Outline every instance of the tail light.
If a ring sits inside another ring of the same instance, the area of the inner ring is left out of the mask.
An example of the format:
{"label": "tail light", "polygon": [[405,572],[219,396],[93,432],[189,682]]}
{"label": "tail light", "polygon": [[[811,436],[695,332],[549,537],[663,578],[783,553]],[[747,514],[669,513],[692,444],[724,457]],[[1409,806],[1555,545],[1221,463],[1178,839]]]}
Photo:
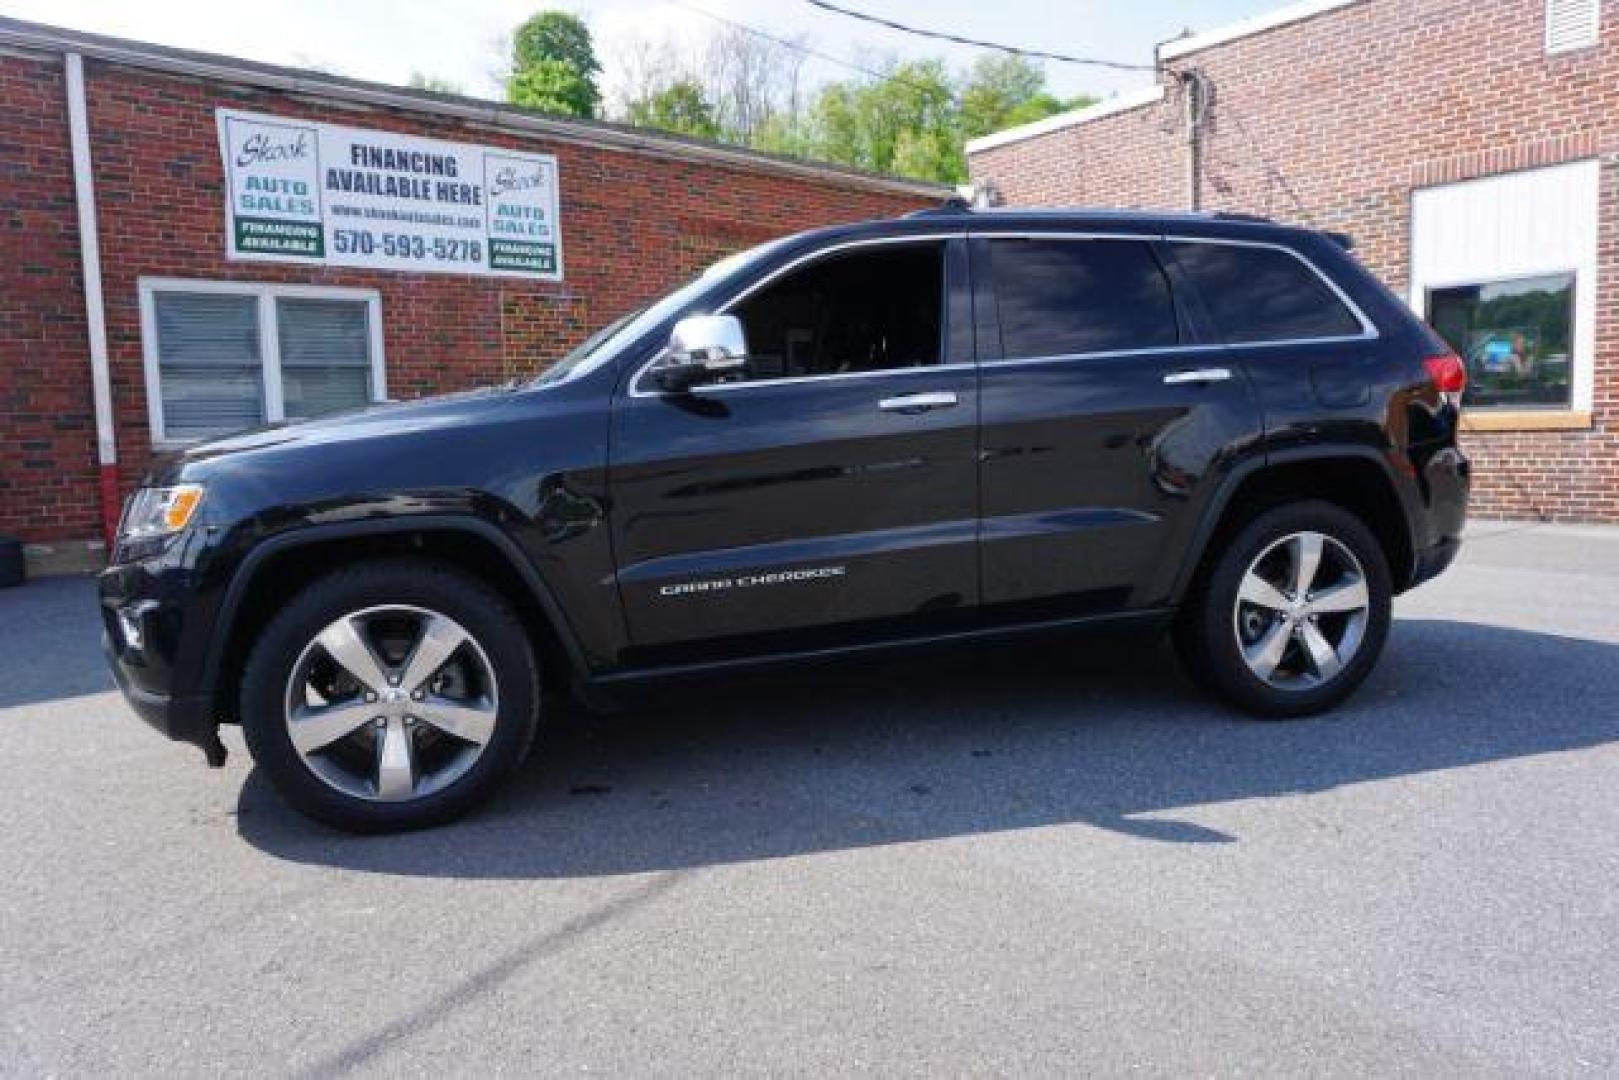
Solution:
{"label": "tail light", "polygon": [[1467,381],[1466,367],[1454,352],[1447,351],[1427,358],[1422,362],[1434,387],[1438,390],[1447,404],[1458,407]]}

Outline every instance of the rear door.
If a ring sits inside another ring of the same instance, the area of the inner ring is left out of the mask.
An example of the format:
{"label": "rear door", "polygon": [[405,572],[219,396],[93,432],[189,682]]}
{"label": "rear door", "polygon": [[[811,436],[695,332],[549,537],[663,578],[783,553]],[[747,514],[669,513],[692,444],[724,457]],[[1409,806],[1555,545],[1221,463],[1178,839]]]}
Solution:
{"label": "rear door", "polygon": [[1242,372],[1226,360],[1221,348],[1201,338],[1195,315],[1180,304],[1157,237],[1035,234],[1019,236],[975,235],[972,245],[981,364],[982,597],[986,615],[1012,620],[1102,613],[1161,605],[1165,565],[1177,565],[1211,490],[1238,449],[1260,438],[1259,415]]}
{"label": "rear door", "polygon": [[638,381],[615,402],[611,475],[617,577],[638,662],[700,660],[707,650],[723,655],[855,642],[966,618],[977,604],[977,390],[963,239],[934,237],[854,244],[792,264],[720,308],[743,321],[749,360],[739,378],[673,395]]}
{"label": "rear door", "polygon": [[1377,328],[1352,301],[1307,255],[1282,245],[1220,238],[1175,238],[1167,246],[1168,255],[1195,291],[1217,337],[1228,345],[1227,359],[1247,372],[1264,415],[1269,452],[1311,445],[1330,435],[1335,442],[1358,442],[1380,452],[1385,438],[1382,401],[1372,399],[1371,388],[1389,375],[1380,371]]}

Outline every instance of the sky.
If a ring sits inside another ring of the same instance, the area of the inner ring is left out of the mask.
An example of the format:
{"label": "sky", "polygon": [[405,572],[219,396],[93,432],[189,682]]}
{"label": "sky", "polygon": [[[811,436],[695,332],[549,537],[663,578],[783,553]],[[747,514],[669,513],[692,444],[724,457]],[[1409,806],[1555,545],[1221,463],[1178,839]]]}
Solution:
{"label": "sky", "polygon": [[[502,40],[523,18],[547,6],[573,11],[589,23],[605,66],[605,88],[611,101],[637,41],[668,41],[693,50],[719,25],[710,14],[783,36],[804,36],[810,48],[867,66],[884,57],[942,56],[955,67],[965,68],[981,50],[910,37],[820,10],[799,0],[317,0],[0,0],[0,14],[25,20],[293,66],[308,66],[361,79],[403,84],[415,72],[444,79],[475,96],[498,97]],[[1274,9],[1287,0],[1056,0],[995,0],[994,4],[961,0],[839,0],[842,5],[910,24],[998,42],[1134,63],[1150,64],[1154,44],[1187,30],[1206,30]],[[1051,90],[1064,97],[1085,93],[1102,98],[1146,84],[1150,75],[1047,62],[1045,69]],[[809,60],[804,71],[815,82],[855,75],[826,60]]]}

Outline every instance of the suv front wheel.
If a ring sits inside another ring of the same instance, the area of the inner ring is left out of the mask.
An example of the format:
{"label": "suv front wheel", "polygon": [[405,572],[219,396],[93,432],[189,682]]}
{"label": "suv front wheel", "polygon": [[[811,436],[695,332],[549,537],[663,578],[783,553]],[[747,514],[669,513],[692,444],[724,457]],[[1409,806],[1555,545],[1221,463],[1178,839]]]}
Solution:
{"label": "suv front wheel", "polygon": [[351,831],[394,831],[438,824],[455,818],[482,801],[526,757],[535,736],[539,698],[538,669],[525,627],[507,603],[484,582],[450,568],[423,560],[397,559],[344,568],[305,587],[266,627],[250,654],[241,686],[241,721],[252,758],[287,800],[317,820]]}
{"label": "suv front wheel", "polygon": [[1198,681],[1241,709],[1263,717],[1296,717],[1317,713],[1340,703],[1360,685],[1377,661],[1387,635],[1391,614],[1391,586],[1387,560],[1377,539],[1360,519],[1334,504],[1314,501],[1285,505],[1261,514],[1238,530],[1192,588],[1177,624],[1176,642],[1181,659]]}

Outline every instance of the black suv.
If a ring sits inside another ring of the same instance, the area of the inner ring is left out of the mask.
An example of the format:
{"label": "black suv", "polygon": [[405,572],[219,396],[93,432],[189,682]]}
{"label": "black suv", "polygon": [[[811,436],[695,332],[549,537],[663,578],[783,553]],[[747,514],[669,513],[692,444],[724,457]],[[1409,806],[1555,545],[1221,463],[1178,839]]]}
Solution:
{"label": "black suv", "polygon": [[1456,441],[1463,367],[1439,339],[1350,257],[1344,239],[1237,216],[948,209],[794,235],[729,258],[649,307],[606,327],[535,381],[252,432],[199,446],[160,466],[128,504],[111,566],[100,579],[108,658],[124,692],[146,720],[222,762],[217,724],[240,722],[253,757],[286,799],[312,816],[351,830],[401,829],[445,821],[482,800],[528,754],[552,691],[599,703],[646,679],[1081,626],[1172,628],[1186,668],[1223,699],[1257,716],[1300,716],[1337,704],[1366,677],[1386,640],[1392,596],[1440,572],[1456,554],[1470,480]]}

